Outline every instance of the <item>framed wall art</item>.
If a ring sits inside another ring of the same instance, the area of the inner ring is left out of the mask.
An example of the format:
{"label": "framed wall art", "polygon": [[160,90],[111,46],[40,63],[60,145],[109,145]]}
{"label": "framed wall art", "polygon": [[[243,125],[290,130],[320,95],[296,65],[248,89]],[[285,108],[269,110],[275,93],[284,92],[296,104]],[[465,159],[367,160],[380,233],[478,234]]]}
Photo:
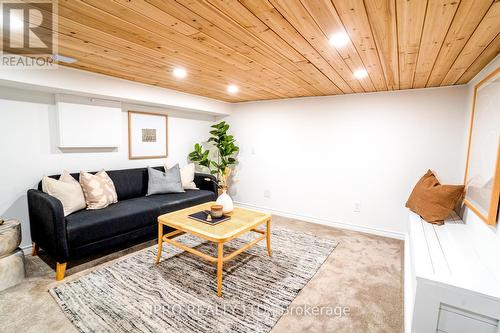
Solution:
{"label": "framed wall art", "polygon": [[498,215],[500,195],[500,68],[498,68],[474,87],[473,107],[469,132],[469,138],[465,177],[465,186],[466,191],[464,203],[480,217],[487,224],[495,226],[498,222]]}
{"label": "framed wall art", "polygon": [[166,158],[168,154],[168,122],[167,115],[152,113],[133,111],[128,111],[128,133],[129,155],[129,159],[143,159]]}

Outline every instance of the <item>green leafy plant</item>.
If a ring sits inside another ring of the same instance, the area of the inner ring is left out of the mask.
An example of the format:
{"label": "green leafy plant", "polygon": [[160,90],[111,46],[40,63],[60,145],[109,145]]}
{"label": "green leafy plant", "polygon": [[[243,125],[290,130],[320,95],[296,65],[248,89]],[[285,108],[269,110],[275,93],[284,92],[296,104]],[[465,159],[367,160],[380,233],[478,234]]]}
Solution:
{"label": "green leafy plant", "polygon": [[194,151],[189,154],[189,160],[209,169],[209,172],[217,177],[218,185],[223,188],[227,188],[227,181],[230,175],[233,165],[237,164],[236,156],[239,150],[239,147],[235,145],[235,140],[233,136],[228,134],[229,124],[223,121],[210,127],[214,129],[210,131],[211,136],[207,141],[211,144],[215,151],[216,155],[216,159],[211,159],[210,148],[204,149],[201,144],[196,143],[194,147]]}

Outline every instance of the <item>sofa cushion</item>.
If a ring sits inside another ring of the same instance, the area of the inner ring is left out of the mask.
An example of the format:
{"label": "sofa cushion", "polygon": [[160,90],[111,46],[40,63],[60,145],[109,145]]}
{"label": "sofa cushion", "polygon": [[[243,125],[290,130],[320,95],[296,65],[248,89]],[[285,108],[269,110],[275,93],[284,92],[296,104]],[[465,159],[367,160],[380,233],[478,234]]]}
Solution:
{"label": "sofa cushion", "polygon": [[77,212],[66,217],[68,241],[71,247],[75,247],[118,235],[144,226],[153,225],[157,222],[157,218],[160,214],[159,205],[145,197],[123,200],[115,204],[99,210],[86,210]]}
{"label": "sofa cushion", "polygon": [[109,177],[112,179],[115,186],[119,201],[128,199],[141,197],[145,195],[147,190],[148,182],[147,168],[138,168],[136,169],[114,170],[108,172]]}
{"label": "sofa cushion", "polygon": [[176,164],[173,168],[169,169],[164,172],[148,167],[148,187],[147,196],[155,194],[178,193],[183,193],[184,191],[182,184],[179,166]]}
{"label": "sofa cushion", "polygon": [[79,181],[84,194],[87,207],[88,210],[95,210],[104,208],[118,201],[116,190],[113,182],[105,171],[103,169],[94,175],[86,172],[81,172],[80,174]]}
{"label": "sofa cushion", "polygon": [[168,213],[177,210],[189,207],[210,201],[213,201],[217,198],[213,192],[205,190],[187,190],[183,193],[174,193],[154,195],[148,196],[148,200],[155,203],[160,210],[160,215]]}

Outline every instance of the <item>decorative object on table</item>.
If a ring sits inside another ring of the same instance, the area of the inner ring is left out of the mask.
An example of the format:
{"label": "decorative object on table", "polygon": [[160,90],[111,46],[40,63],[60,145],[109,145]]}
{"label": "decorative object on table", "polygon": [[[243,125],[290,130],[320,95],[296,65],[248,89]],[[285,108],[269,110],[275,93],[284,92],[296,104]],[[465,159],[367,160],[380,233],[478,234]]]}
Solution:
{"label": "decorative object on table", "polygon": [[[237,163],[236,156],[240,148],[235,145],[235,138],[227,133],[230,125],[223,121],[210,127],[214,128],[210,132],[211,136],[206,143],[213,145],[205,149],[198,143],[194,145],[195,150],[189,154],[189,159],[201,166],[208,168],[211,174],[216,175],[218,188],[223,192],[220,196],[222,199],[216,202],[224,206],[224,214],[233,210],[233,204],[232,200],[227,193],[228,185],[228,181],[232,171],[232,167]],[[214,159],[211,159],[211,150],[215,155]]]}
{"label": "decorative object on table", "polygon": [[128,114],[128,129],[129,159],[140,159],[163,158],[167,158],[168,144],[168,129],[167,116],[165,115],[152,113],[129,111]]}
{"label": "decorative object on table", "polygon": [[224,222],[231,219],[231,217],[227,215],[222,215],[219,217],[213,217],[210,210],[204,210],[199,212],[198,212],[188,215],[188,217],[194,220],[205,223],[211,225],[216,225],[222,222]]}
{"label": "decorative object on table", "polygon": [[21,240],[21,225],[19,221],[13,220],[7,220],[0,227],[0,291],[16,285],[21,282],[22,282],[25,277],[24,257],[24,253],[19,247]]}
{"label": "decorative object on table", "polygon": [[493,226],[499,222],[498,212],[500,197],[500,114],[499,110],[500,100],[500,68],[497,69],[476,85],[474,89],[474,101],[471,118],[468,148],[465,176],[466,192],[464,203],[486,223]]}
{"label": "decorative object on table", "polygon": [[424,176],[417,182],[405,206],[415,213],[419,215],[428,222],[441,225],[444,221],[451,213],[456,206],[458,201],[462,199],[464,190],[464,185],[442,185],[438,180],[431,170],[428,170]]}
{"label": "decorative object on table", "polygon": [[227,193],[227,189],[223,188],[222,192],[221,196],[220,194],[216,201],[217,204],[222,206],[223,208],[223,213],[226,214],[232,212],[234,208],[234,206],[233,202],[231,198]]}
{"label": "decorative object on table", "polygon": [[224,206],[216,204],[218,205],[214,205],[210,206],[210,213],[211,217],[215,218],[219,218],[222,217],[223,213],[223,207]]}

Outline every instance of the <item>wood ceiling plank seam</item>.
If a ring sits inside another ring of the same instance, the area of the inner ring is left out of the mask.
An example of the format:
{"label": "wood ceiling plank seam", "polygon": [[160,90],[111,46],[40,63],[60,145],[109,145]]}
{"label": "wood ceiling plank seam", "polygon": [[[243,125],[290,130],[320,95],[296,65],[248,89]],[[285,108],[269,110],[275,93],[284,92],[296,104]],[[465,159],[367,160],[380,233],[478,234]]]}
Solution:
{"label": "wood ceiling plank seam", "polygon": [[[300,94],[306,95],[302,87],[294,82],[294,81],[282,76],[279,72],[272,71],[273,77],[268,77],[263,80],[259,80],[267,86],[267,90],[271,89],[277,91],[284,97],[289,97],[293,96],[293,91],[289,88],[292,87]],[[255,48],[242,43],[247,47],[248,51],[244,54],[240,51],[231,45],[226,44],[207,32],[207,30],[202,30],[192,26],[190,26],[201,34],[230,49],[251,60],[257,67],[253,67],[261,74],[269,68],[262,64],[262,59],[267,61],[268,59],[262,56],[257,52],[260,59],[257,59],[251,55],[255,55]],[[148,9],[154,8],[159,13],[154,16],[161,15],[160,13],[166,13],[162,8],[157,7],[157,3],[143,2],[149,5]],[[130,7],[123,5],[125,7],[135,12],[139,15],[144,15],[140,8]],[[216,25],[202,17],[198,16],[197,15],[196,20],[205,20],[211,24]],[[148,18],[162,24],[155,17],[146,16]],[[219,31],[219,32],[227,35],[227,37],[235,39],[224,31]],[[189,24],[181,19],[172,15],[168,14],[184,23]],[[279,65],[273,61],[273,66]],[[174,4],[176,2],[169,2],[170,4]],[[196,13],[190,11],[191,15]],[[286,82],[281,83],[282,80],[286,80]],[[285,84],[287,88],[282,88]],[[125,4],[131,4],[129,1]],[[260,77],[256,77],[257,80]]]}
{"label": "wood ceiling plank seam", "polygon": [[398,13],[397,2],[398,1],[394,0],[394,21],[396,33],[395,34],[396,46],[396,50],[397,70],[397,74],[398,74],[397,78],[398,90],[400,89],[401,80],[400,75],[400,67],[399,46],[399,39],[398,20],[397,21]]}
{"label": "wood ceiling plank seam", "polygon": [[[354,48],[359,55],[363,62],[363,65],[370,75],[373,83],[377,89],[377,91],[387,91],[387,84],[386,79],[375,43],[373,40],[373,35],[368,19],[366,11],[363,3],[363,11],[365,15],[368,27],[374,48],[375,52],[375,56],[376,62],[374,65],[370,59],[369,60],[371,52],[361,51],[360,50],[362,47],[362,37],[356,33],[353,39],[353,32],[360,29],[355,29],[353,30],[348,28],[349,24],[345,22],[347,17],[342,18],[342,16],[337,8],[339,4],[335,4],[334,0],[328,0],[332,6],[333,10],[338,17],[345,31],[348,35],[352,43]],[[377,72],[376,76],[377,78],[376,83],[374,82],[371,73]],[[357,37],[361,37],[361,43],[359,40]],[[370,65],[365,64],[369,63]]]}
{"label": "wood ceiling plank seam", "polygon": [[[125,72],[132,74],[138,77],[144,76],[146,66],[138,66],[134,63],[123,60],[117,60],[93,53],[83,52],[68,46],[60,45],[61,50],[71,55],[76,55],[85,63],[102,68],[102,65],[106,65],[106,68],[117,70],[121,70],[126,69]],[[164,86],[179,91],[183,91],[188,86],[195,88],[199,92],[203,92],[206,94],[222,96],[225,90],[224,87],[219,87],[219,90],[211,87],[217,87],[217,81],[206,78],[194,81],[177,81],[165,79],[165,77],[150,71],[148,73],[149,78],[154,80]],[[255,97],[256,93],[251,89],[247,88],[248,93],[242,92],[239,96],[248,98]],[[259,97],[275,98],[279,96],[269,93],[266,94]]]}
{"label": "wood ceiling plank seam", "polygon": [[[102,12],[102,9],[92,6],[92,4],[88,4],[87,5],[92,7],[90,8],[94,8],[99,11]],[[112,16],[116,19],[121,20],[121,18],[120,17]],[[145,30],[147,31],[154,34],[154,32],[153,31]],[[160,36],[164,38],[165,38],[164,36],[160,35],[158,36]],[[181,44],[184,47],[188,47],[186,46],[185,46]],[[106,13],[109,15],[112,15],[108,13]],[[137,27],[140,28],[142,27]],[[134,26],[136,26],[135,24]],[[167,38],[166,40],[168,40]],[[203,51],[202,49],[201,51]]]}
{"label": "wood ceiling plank seam", "polygon": [[[261,32],[256,32],[252,25],[245,26],[242,22],[238,21],[234,18],[233,12],[226,14],[241,27],[250,31],[253,36],[269,47],[276,50],[274,44],[270,45],[267,41],[267,35],[271,34],[270,38],[276,38],[283,42],[290,49],[291,49],[300,56],[302,60],[299,62],[294,62],[286,65],[288,70],[295,74],[312,86],[321,91],[321,95],[327,95],[342,94],[342,91],[323,73],[284,39],[266,25],[259,17],[255,15],[240,3],[236,2],[239,7],[241,7],[239,11],[240,15],[250,15],[252,22],[259,23],[266,29]],[[208,0],[209,3],[220,11],[224,13],[228,12],[227,1],[220,2],[211,0]],[[224,9],[220,7],[225,5]]]}
{"label": "wood ceiling plank seam", "polygon": [[[229,2],[226,0],[220,1],[208,0],[209,3],[220,11],[226,14],[241,27],[248,30],[258,39],[263,43],[276,50],[277,45],[273,42],[268,42],[269,38],[283,41],[279,45],[287,44],[287,48],[292,50],[301,57],[302,61],[286,64],[288,70],[292,72],[311,85],[321,90],[321,95],[326,95],[341,94],[342,92],[329,78],[293,47],[284,39],[267,26],[259,17],[255,15],[240,3],[236,1]],[[236,20],[234,11],[229,5],[238,6],[237,11],[240,17],[245,15],[244,19],[253,22],[249,24]],[[258,26],[265,27],[261,32]]]}
{"label": "wood ceiling plank seam", "polygon": [[[154,49],[150,49],[143,47],[138,44],[133,44],[137,47],[142,48],[144,53],[141,53],[142,56],[146,56],[148,60],[159,64],[160,65],[164,65],[168,60],[163,59],[162,61],[158,61],[158,57],[165,58],[163,54],[158,51]],[[112,44],[106,41],[102,41],[101,38],[108,34],[104,33],[100,33],[100,38],[88,38],[92,40],[91,44],[106,48],[111,49],[117,52],[121,52],[124,50],[116,49],[121,47],[116,44]],[[78,36],[72,33],[66,34],[64,33],[64,29],[68,29],[74,30],[73,27],[65,25],[65,21],[61,19],[59,22],[59,24],[62,29],[60,29],[59,34],[63,34],[66,36],[80,40],[85,41],[85,37],[80,37],[82,32],[79,32]],[[211,68],[210,64],[201,62],[195,66],[197,67],[204,65],[205,70],[207,68],[216,75],[220,73],[224,74],[226,69]],[[201,70],[195,68],[191,62],[182,60],[176,62],[177,65],[181,65],[190,66],[197,72],[201,72]],[[246,78],[246,72],[242,72],[237,75],[242,75]],[[174,68],[174,63],[169,63],[170,68]],[[110,37],[116,39],[118,38],[109,34]],[[156,55],[149,55],[148,52],[154,53]],[[72,22],[75,24],[80,24],[76,22]],[[98,44],[100,40],[102,44]],[[233,70],[239,71],[237,68]],[[133,52],[139,52],[138,50]],[[90,28],[85,29],[89,30]],[[62,18],[66,20],[66,18]],[[196,58],[193,60],[197,60]]]}
{"label": "wood ceiling plank seam", "polygon": [[[107,67],[97,67],[93,65],[88,65],[84,62],[78,62],[80,63],[67,64],[69,63],[63,64],[63,66],[73,68],[81,69],[95,73],[98,73],[103,75],[110,76],[131,81],[158,87],[176,90],[155,80],[147,78],[142,77],[139,81],[136,76],[131,76],[124,73],[120,71],[116,71]],[[213,97],[219,100],[228,101],[226,102],[244,101],[244,99],[238,99],[232,98],[233,96],[218,94]],[[198,95],[201,96],[207,96],[206,92],[204,95]],[[177,90],[177,91],[184,92],[181,90]]]}
{"label": "wood ceiling plank seam", "polygon": [[414,77],[413,88],[424,88],[433,65],[440,51],[457,11],[459,3],[457,0],[429,0],[427,8],[420,48]]}
{"label": "wood ceiling plank seam", "polygon": [[[290,46],[294,48],[298,51],[303,54],[306,59],[318,70],[324,74],[334,86],[338,88],[340,93],[350,93],[353,91],[343,79],[309,44],[303,44],[303,38],[287,20],[273,7],[269,1],[265,0],[260,2],[244,1],[240,1],[245,8],[261,19],[268,27],[285,40],[288,40],[282,34],[291,34],[289,41]],[[268,15],[272,15],[281,18],[280,23],[286,25],[279,27],[270,19]],[[266,11],[258,10],[254,7],[248,7],[256,4],[268,6]],[[297,47],[302,48],[304,45],[307,50],[300,51]],[[301,40],[301,43],[297,43],[294,39],[298,39],[297,38]]]}
{"label": "wood ceiling plank seam", "polygon": [[[288,73],[289,77],[283,77],[287,84],[294,86],[296,90],[300,91],[301,94],[308,95],[319,92],[319,91],[300,78],[300,77],[284,68],[281,62],[274,59],[274,57],[281,58],[282,61],[286,61],[285,57],[271,49],[272,53],[266,55],[261,52],[262,43],[246,30],[240,29],[239,33],[244,35],[245,37],[250,36],[256,44],[252,45],[248,45],[252,50],[258,53],[260,58],[272,62],[272,64],[262,64],[264,68],[269,70],[271,66],[272,73],[273,72],[280,77],[284,74],[272,69],[272,68],[277,66]],[[169,7],[175,3],[191,13],[196,15],[196,22],[200,23],[200,28],[192,27],[201,31],[203,27],[199,21],[204,20],[215,27],[221,32],[225,33],[235,40],[239,40],[237,36],[233,36],[230,32],[226,31],[215,22],[210,20],[206,17],[202,17],[199,12],[195,12],[192,8],[186,7],[186,5],[178,1],[173,2],[169,2]],[[158,2],[154,1],[152,4],[151,0],[146,1],[163,12],[165,12],[165,8],[158,7]],[[305,89],[303,85],[308,85],[309,94],[304,94]],[[204,30],[206,34],[217,40],[217,37]],[[232,26],[240,27],[235,21]],[[205,4],[212,7],[217,10],[207,2],[203,2]],[[182,18],[176,18],[184,22]],[[219,15],[223,15],[223,13],[218,12]],[[195,20],[191,18],[191,22]],[[166,5],[168,3],[162,2]],[[195,2],[201,4],[202,2]],[[263,44],[266,48],[267,45]],[[253,59],[258,61],[259,59]],[[191,24],[186,22],[185,22],[187,24]]]}
{"label": "wood ceiling plank seam", "polygon": [[[337,14],[332,12],[335,10],[330,0],[323,2],[318,0],[314,2],[308,2],[303,0],[299,0],[312,19],[328,40],[329,33],[336,31],[341,31],[346,32],[346,30]],[[351,70],[351,75],[356,70],[361,68],[365,69],[367,68],[357,50],[350,39],[345,46],[338,49],[331,45],[330,47],[335,48],[341,57]],[[372,92],[377,90],[372,79],[372,75],[368,72],[369,75],[365,78],[360,79],[361,84],[366,92]],[[330,13],[330,19],[321,20],[313,9],[313,5],[317,5],[326,4],[327,2],[331,6],[327,8],[319,8],[318,12]],[[338,27],[330,29],[326,27],[326,20],[332,25],[338,26]],[[351,59],[348,64],[347,59]],[[335,24],[330,22],[337,22]]]}
{"label": "wood ceiling plank seam", "polygon": [[[167,68],[168,69],[172,67],[164,64],[160,64],[153,66],[150,64],[146,65],[136,60],[136,57],[127,55],[120,53],[122,55],[116,55],[120,51],[104,52],[100,53],[100,47],[96,47],[92,42],[84,45],[86,45],[88,53],[100,56],[104,59],[110,61],[116,61],[127,65],[132,64],[134,67],[143,69],[146,73],[149,68],[155,69],[155,72],[165,73]],[[81,49],[80,46],[83,42],[78,39],[71,40],[72,36],[63,36],[59,35],[59,45],[65,48],[78,51]],[[218,75],[199,74],[195,76],[197,80],[196,82],[207,82],[213,81],[211,84],[218,82],[213,80]],[[164,79],[168,76],[164,76],[163,79],[167,81],[175,84],[182,81],[171,79]],[[225,87],[219,84],[219,91],[224,91]],[[267,93],[277,96],[271,92]],[[257,89],[250,89],[251,92]]]}
{"label": "wood ceiling plank seam", "polygon": [[[311,24],[304,16],[304,20],[300,20],[301,15],[294,13],[300,11],[301,7],[307,14],[307,11],[298,0],[285,0],[281,2],[278,0],[269,0],[273,6],[303,38],[319,55],[330,67],[336,71],[354,92],[366,92],[358,80],[354,78],[352,71],[340,55],[337,50],[326,45],[320,45],[327,43],[327,37],[315,23],[313,19]],[[297,7],[286,9],[283,5],[296,5]],[[318,34],[323,36],[324,42],[318,41]],[[312,29],[313,32],[310,37],[309,35],[305,30]],[[303,26],[307,23],[308,27]]]}
{"label": "wood ceiling plank seam", "polygon": [[[362,54],[361,54],[352,40],[352,39],[349,35],[349,44],[354,50],[359,58],[364,70],[367,70],[369,79],[370,79],[371,83],[376,91],[382,91],[386,90],[385,81],[384,76],[380,68],[375,67],[375,70],[371,70],[369,66],[366,65],[367,61]],[[343,31],[348,35],[348,30],[342,20],[336,9],[334,4],[332,0],[328,0],[327,3],[331,5],[330,10],[332,11],[332,15],[335,15],[337,19],[342,26]],[[374,76],[379,76],[381,77],[374,82]],[[383,84],[381,87],[380,83],[380,79],[382,80]]]}
{"label": "wood ceiling plank seam", "polygon": [[[293,39],[299,38],[302,42],[302,38],[298,33],[270,4],[268,1],[260,3],[268,6],[273,10],[259,11],[254,8],[247,7],[249,3],[253,5],[256,3],[250,2],[242,3],[242,6],[251,13],[258,18],[272,31],[279,36],[295,49],[303,55],[311,68],[321,73],[326,77],[328,81],[339,93],[352,92],[352,91],[339,75],[320,57],[314,49],[304,50],[297,48],[297,41]],[[270,19],[269,15],[278,17],[281,25],[281,27],[277,27],[275,23]],[[315,55],[310,58],[307,54],[311,53],[312,51]],[[278,31],[282,30],[288,36],[286,37]],[[316,61],[321,58],[322,64]],[[273,26],[269,25],[271,22]]]}
{"label": "wood ceiling plank seam", "polygon": [[[453,51],[453,44],[457,45],[457,41],[461,40],[460,36],[461,32],[467,24],[470,24],[469,13],[464,13],[462,22],[458,27],[454,27],[457,22],[457,15],[461,14],[461,11],[467,3],[466,1],[462,0],[457,10],[457,13],[453,21],[448,34],[452,31],[456,31],[449,37],[447,34],[442,46],[447,47],[443,53],[443,48],[439,53],[434,66],[441,72],[439,73],[434,73],[434,67],[426,86],[427,87],[435,87],[440,86],[446,74],[458,57],[462,49],[467,43],[493,4],[495,0],[486,0],[488,1],[480,0],[484,3],[489,3],[489,6],[484,9],[484,12],[480,12],[480,17],[474,25],[474,27],[463,42],[459,42],[458,47],[454,47],[457,51]],[[477,6],[477,0],[470,0],[469,4],[470,10],[481,10],[482,6]],[[442,72],[443,67],[447,68]],[[446,46],[450,43],[450,47]]]}
{"label": "wood ceiling plank seam", "polygon": [[500,52],[500,32],[495,38],[476,59],[469,67],[459,79],[456,84],[466,84],[470,82],[476,75],[478,73],[496,57]]}
{"label": "wood ceiling plank seam", "polygon": [[[61,18],[60,21],[60,25],[62,24],[63,29],[64,29],[66,20],[75,24],[79,24],[79,23],[72,21],[71,21],[66,18]],[[108,35],[116,40],[118,37],[101,32],[101,37],[102,35],[103,34]],[[154,49],[147,49],[151,52],[155,52],[154,53],[158,52],[159,56],[160,55],[162,54]],[[110,48],[110,45],[113,45],[111,44],[107,45],[101,45]],[[136,45],[142,48],[144,48],[138,44],[134,44]],[[73,30],[73,27],[70,27],[71,30]],[[72,37],[75,35],[71,34],[71,38]],[[276,95],[272,92],[269,93],[271,93],[274,95]],[[213,72],[216,74],[217,74],[217,72]],[[244,81],[247,83],[248,83],[248,81]],[[87,27],[87,29],[91,29],[89,28]]]}
{"label": "wood ceiling plank seam", "polygon": [[[206,88],[210,85],[192,84],[172,84],[174,83],[160,80],[154,77],[149,77],[150,80],[154,80],[153,85],[182,92],[185,92],[187,88],[195,91],[194,95],[205,96],[213,96],[213,98],[221,99],[225,100],[229,99],[234,100],[251,100],[257,98],[265,99],[276,98],[276,96],[268,93],[260,95],[257,91],[250,95],[246,94],[230,95],[225,93],[225,90],[220,90],[216,91],[212,89]],[[97,61],[85,61],[82,63],[88,64],[88,66],[93,66],[101,70],[107,69],[114,76],[123,77],[128,74],[124,74],[119,67],[113,67],[109,66],[103,67],[98,65]],[[134,77],[138,77],[138,74],[134,74]],[[136,80],[137,82],[141,82],[140,80]]]}
{"label": "wood ceiling plank seam", "polygon": [[[232,54],[222,51],[223,47],[218,48],[212,44],[205,44],[203,39],[198,39],[199,43],[192,43],[198,36],[185,36],[180,38],[177,34],[165,29],[157,22],[151,21],[159,28],[155,30],[151,27],[146,28],[127,21],[121,17],[109,13],[98,6],[109,6],[111,2],[107,2],[88,0],[71,0],[70,2],[66,1],[62,9],[73,8],[76,4],[80,4],[77,6],[82,12],[85,8],[85,14],[89,17],[99,21],[99,16],[107,17],[108,21],[113,20],[117,25],[119,21],[119,28],[110,22],[100,22],[103,28],[107,24],[115,28],[115,32],[120,32],[125,31],[129,34],[136,35],[139,40],[146,39],[150,42],[159,38],[169,44],[175,44],[189,50],[199,51],[200,54],[228,64],[230,66],[234,66],[239,67],[244,70],[249,70],[253,68],[248,66],[252,61],[248,59],[242,60],[239,54]],[[152,37],[144,38],[146,36],[139,36],[137,30]],[[191,43],[187,46],[185,38],[190,39]],[[124,10],[122,6],[115,9],[117,10]],[[130,41],[135,43],[137,38]],[[234,59],[238,56],[238,60]]]}
{"label": "wood ceiling plank seam", "polygon": [[375,45],[377,54],[385,77],[387,88],[389,90],[395,90],[393,85],[389,84],[389,76],[384,62],[381,56],[382,56],[381,52],[380,47],[378,44],[376,36],[373,27],[368,10],[367,11],[365,0],[362,0],[363,5],[369,25],[371,34]]}
{"label": "wood ceiling plank seam", "polygon": [[496,37],[500,29],[500,0],[495,0],[485,16],[461,51],[459,56],[446,75],[441,85],[454,85],[464,73],[477,58]]}
{"label": "wood ceiling plank seam", "polygon": [[450,32],[451,27],[452,28],[454,20],[455,20],[456,16],[459,11],[460,5],[464,3],[460,0],[451,20],[450,25],[449,25],[444,38],[440,46],[432,65],[431,69],[428,74],[427,78],[426,78],[424,87],[427,87],[430,78],[437,60],[442,50],[446,40],[446,35],[447,37]]}
{"label": "wood ceiling plank seam", "polygon": [[414,88],[416,71],[418,63],[418,60],[420,56],[420,53],[422,49],[422,43],[424,31],[425,24],[427,16],[428,6],[429,8],[429,1],[431,0],[427,0],[424,18],[423,22],[422,27],[419,44],[417,58],[415,64],[412,82],[411,83],[411,87],[409,88]]}
{"label": "wood ceiling plank seam", "polygon": [[[425,6],[421,7],[419,13],[419,7],[417,7],[422,5],[422,0],[411,1],[403,0],[398,0],[396,4],[397,11],[398,41],[399,71],[400,89],[409,89],[412,87],[421,39],[427,7],[428,1],[425,0]],[[412,34],[412,28],[418,30],[418,34]],[[414,17],[415,21],[410,18],[410,15]],[[414,40],[416,36],[416,41]]]}
{"label": "wood ceiling plank seam", "polygon": [[[104,34],[117,38],[124,40],[135,45],[139,45],[143,48],[154,50],[165,48],[165,43],[161,44],[157,43],[156,42],[154,46],[145,44],[150,44],[155,43],[148,39],[133,40],[129,37],[130,33],[127,31],[125,31],[127,35],[118,35],[114,34],[109,31],[105,31],[102,29],[98,30]],[[69,11],[69,15],[65,16],[60,14],[59,17],[61,19],[65,19],[76,24],[78,24],[89,29],[93,29],[93,27],[89,27],[88,24],[81,22],[79,18],[74,16],[75,12],[71,9],[64,9]],[[206,55],[196,50],[191,50],[194,54],[201,58],[206,57],[213,60],[218,60],[218,58],[213,57],[209,55]],[[83,17],[87,20],[96,20],[93,18],[82,14],[77,16]],[[168,46],[174,45],[179,46],[174,42],[170,42],[170,40],[164,39],[169,42]],[[160,37],[163,42],[164,38],[160,35]],[[179,47],[184,48],[182,45]],[[246,68],[247,70],[251,68]]]}

